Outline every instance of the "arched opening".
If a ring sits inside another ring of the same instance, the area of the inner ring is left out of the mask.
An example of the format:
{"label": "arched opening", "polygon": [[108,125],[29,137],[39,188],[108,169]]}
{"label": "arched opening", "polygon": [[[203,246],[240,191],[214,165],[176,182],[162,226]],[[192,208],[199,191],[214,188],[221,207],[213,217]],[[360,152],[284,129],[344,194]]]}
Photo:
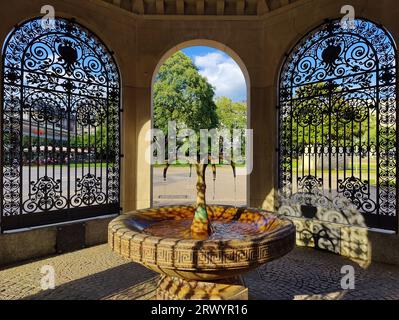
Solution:
{"label": "arched opening", "polygon": [[[173,55],[180,52],[190,59],[200,75],[214,88],[214,101],[216,105],[218,119],[223,118],[222,105],[226,106],[225,115],[229,108],[238,112],[236,120],[242,124],[236,126],[246,130],[249,125],[250,108],[249,93],[250,84],[248,72],[242,61],[233,50],[215,41],[199,39],[183,43],[167,51],[160,60],[153,75],[152,88],[152,128],[157,127],[156,114],[157,103],[154,98],[156,91],[155,86],[161,69]],[[156,206],[179,204],[192,204],[195,199],[195,181],[196,177],[195,170],[187,162],[184,166],[177,162],[177,165],[152,165],[152,174],[151,205]],[[207,202],[212,203],[221,203],[242,206],[247,205],[249,198],[249,176],[245,165],[230,165],[225,163],[207,170]],[[230,129],[234,116],[232,116],[229,124],[224,127]],[[222,120],[216,129],[222,129]],[[236,82],[233,88],[229,83]]]}
{"label": "arched opening", "polygon": [[282,67],[279,86],[279,191],[280,211],[286,215],[387,230],[397,231],[397,135],[396,108],[397,86],[397,64],[396,47],[392,37],[383,27],[364,19],[355,19],[353,27],[343,25],[340,20],[328,21],[305,36],[291,51]]}
{"label": "arched opening", "polygon": [[42,24],[42,18],[36,18],[20,24],[10,34],[3,48],[2,122],[1,127],[3,134],[2,144],[1,199],[1,231],[69,221],[110,214],[119,213],[120,149],[120,78],[118,69],[110,52],[101,40],[85,28],[72,20],[56,18],[53,26]]}

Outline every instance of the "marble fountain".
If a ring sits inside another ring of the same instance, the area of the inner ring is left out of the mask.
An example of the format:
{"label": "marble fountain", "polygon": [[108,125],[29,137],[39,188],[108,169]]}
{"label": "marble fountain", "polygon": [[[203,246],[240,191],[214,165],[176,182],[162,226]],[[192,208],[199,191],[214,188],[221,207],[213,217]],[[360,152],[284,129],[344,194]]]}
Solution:
{"label": "marble fountain", "polygon": [[157,291],[157,299],[248,299],[248,291],[243,282],[240,275],[252,269],[285,255],[294,248],[295,238],[295,228],[292,223],[287,220],[281,220],[269,213],[253,209],[222,206],[213,206],[207,207],[208,214],[213,226],[214,232],[206,239],[195,239],[191,236],[190,225],[195,213],[195,207],[183,206],[153,208],[124,214],[112,221],[109,226],[109,243],[114,251],[126,258],[138,263],[161,274]]}
{"label": "marble fountain", "polygon": [[207,206],[205,200],[205,175],[206,165],[197,165],[197,203],[192,206],[174,206],[144,209],[126,213],[111,221],[108,232],[109,244],[114,251],[133,262],[139,263],[161,275],[157,287],[156,298],[160,300],[179,300],[190,299],[195,300],[218,299],[226,300],[241,299],[248,299],[248,289],[242,279],[242,274],[261,265],[281,257],[291,251],[295,244],[295,226],[288,220],[279,218],[263,210],[220,205]]}

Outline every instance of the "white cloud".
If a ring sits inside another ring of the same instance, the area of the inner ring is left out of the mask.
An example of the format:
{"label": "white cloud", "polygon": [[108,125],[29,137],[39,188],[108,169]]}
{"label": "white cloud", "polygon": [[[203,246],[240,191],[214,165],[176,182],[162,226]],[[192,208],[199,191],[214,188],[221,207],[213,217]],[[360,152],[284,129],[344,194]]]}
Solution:
{"label": "white cloud", "polygon": [[240,68],[232,58],[220,53],[215,52],[200,56],[195,56],[193,59],[195,64],[199,69],[200,73],[216,88],[215,92],[216,96],[226,96],[235,101],[241,101],[246,100],[246,85],[244,76]]}

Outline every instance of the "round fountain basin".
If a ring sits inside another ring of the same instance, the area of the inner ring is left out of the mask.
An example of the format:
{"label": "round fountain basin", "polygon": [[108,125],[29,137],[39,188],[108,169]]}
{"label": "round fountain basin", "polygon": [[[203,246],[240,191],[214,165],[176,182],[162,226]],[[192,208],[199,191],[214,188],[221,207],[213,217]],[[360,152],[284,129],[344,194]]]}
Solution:
{"label": "round fountain basin", "polygon": [[295,228],[292,222],[282,219],[262,210],[224,206],[209,206],[207,210],[215,232],[207,239],[193,239],[190,232],[190,225],[195,213],[195,208],[190,206],[175,206],[140,210],[121,215],[109,224],[109,243],[114,251],[127,258],[159,273],[174,277],[193,280],[211,281],[234,277],[260,265],[278,258],[286,254],[293,249],[295,242]]}

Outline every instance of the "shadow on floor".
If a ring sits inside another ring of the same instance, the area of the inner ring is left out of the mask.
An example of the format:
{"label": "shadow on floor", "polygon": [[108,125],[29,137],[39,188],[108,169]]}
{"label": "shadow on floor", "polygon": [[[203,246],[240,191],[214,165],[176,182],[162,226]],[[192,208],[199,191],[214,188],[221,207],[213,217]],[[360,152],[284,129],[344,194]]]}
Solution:
{"label": "shadow on floor", "polygon": [[[279,259],[260,267],[244,276],[245,283],[249,288],[250,298],[257,300],[290,300],[294,299],[307,300],[312,299],[327,300],[346,299],[355,300],[386,299],[395,300],[399,299],[399,267],[375,263],[363,269],[355,262],[341,256],[308,248],[297,248],[289,254]],[[135,263],[128,263],[79,279],[71,281],[61,285],[54,290],[45,291],[29,296],[23,299],[39,299],[86,300],[103,299],[120,300],[153,299],[158,278],[157,274]],[[340,269],[346,265],[352,266],[355,272],[355,290],[344,290],[341,286],[341,280],[343,276]]]}
{"label": "shadow on floor", "polygon": [[137,264],[131,263],[126,264],[116,267],[79,279],[68,282],[56,287],[54,290],[46,290],[24,298],[24,300],[94,300],[109,299],[118,300],[149,299],[153,296],[158,278],[156,274]]}
{"label": "shadow on floor", "polygon": [[[344,257],[328,252],[298,247],[289,254],[280,259],[262,266],[244,276],[245,282],[249,285],[251,298],[258,300],[314,300],[352,300],[375,299],[399,299],[399,268],[376,263],[363,268],[357,263]],[[355,289],[343,289],[340,282],[347,273],[341,273],[343,266],[353,266]]]}

